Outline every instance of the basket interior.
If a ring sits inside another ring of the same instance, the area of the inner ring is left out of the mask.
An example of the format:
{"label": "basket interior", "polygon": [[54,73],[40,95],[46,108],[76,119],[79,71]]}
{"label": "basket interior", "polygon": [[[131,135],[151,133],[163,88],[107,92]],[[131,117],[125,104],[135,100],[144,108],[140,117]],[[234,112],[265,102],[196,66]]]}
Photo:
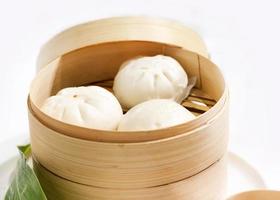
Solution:
{"label": "basket interior", "polygon": [[181,104],[197,115],[199,115],[209,110],[214,105],[221,95],[212,94],[211,90],[206,92],[202,86],[201,68],[198,55],[187,51],[183,51],[179,48],[159,43],[134,41],[132,42],[118,42],[95,45],[77,50],[69,53],[50,63],[48,67],[54,67],[55,69],[47,78],[52,81],[43,85],[48,92],[42,94],[40,98],[35,99],[36,103],[40,106],[47,97],[55,94],[63,88],[68,87],[86,85],[98,85],[106,88],[112,91],[113,79],[122,63],[127,60],[137,56],[151,56],[159,54],[167,55],[173,57],[179,61],[186,71],[189,77],[193,76],[197,76],[197,82],[195,88],[191,91],[190,96]]}
{"label": "basket interior", "polygon": [[[111,90],[114,78],[122,63],[127,60],[137,56],[152,56],[160,54],[170,56],[174,58],[183,66],[189,77],[197,76],[197,81],[188,98],[181,103],[184,106],[197,116],[207,113],[221,98],[225,91],[225,85],[223,77],[219,69],[209,60],[193,52],[188,51],[178,47],[161,43],[140,41],[119,41],[121,42],[104,43],[81,48],[59,57],[51,62],[40,71],[32,83],[30,94],[30,100],[32,109],[36,114],[41,116],[46,123],[54,123],[40,112],[40,108],[45,99],[52,95],[54,95],[62,88],[85,85],[98,85]],[[72,125],[67,129],[71,130]],[[193,120],[188,123],[196,120]]]}

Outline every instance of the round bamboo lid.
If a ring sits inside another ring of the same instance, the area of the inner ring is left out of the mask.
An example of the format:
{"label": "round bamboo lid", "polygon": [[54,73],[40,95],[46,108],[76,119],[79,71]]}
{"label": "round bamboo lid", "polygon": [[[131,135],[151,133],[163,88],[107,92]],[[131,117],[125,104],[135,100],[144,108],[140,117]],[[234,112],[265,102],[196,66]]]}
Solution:
{"label": "round bamboo lid", "polygon": [[176,21],[165,19],[151,17],[137,16],[133,17],[118,17],[102,19],[81,24],[67,29],[51,38],[41,49],[37,61],[37,71],[38,71],[57,58],[74,50],[82,48],[91,45],[109,42],[128,41],[147,41],[163,43],[183,48],[187,50],[195,52],[205,57],[208,57],[207,49],[204,42],[198,34],[191,29]]}

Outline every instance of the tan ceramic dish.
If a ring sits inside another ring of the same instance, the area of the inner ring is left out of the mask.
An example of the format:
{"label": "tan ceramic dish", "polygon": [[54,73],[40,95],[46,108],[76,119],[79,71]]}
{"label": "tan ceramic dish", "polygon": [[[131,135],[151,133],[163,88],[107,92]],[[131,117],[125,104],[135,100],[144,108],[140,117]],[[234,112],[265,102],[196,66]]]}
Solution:
{"label": "tan ceramic dish", "polygon": [[254,190],[252,191],[244,192],[233,196],[228,199],[229,200],[279,200],[280,198],[280,191],[264,190]]}

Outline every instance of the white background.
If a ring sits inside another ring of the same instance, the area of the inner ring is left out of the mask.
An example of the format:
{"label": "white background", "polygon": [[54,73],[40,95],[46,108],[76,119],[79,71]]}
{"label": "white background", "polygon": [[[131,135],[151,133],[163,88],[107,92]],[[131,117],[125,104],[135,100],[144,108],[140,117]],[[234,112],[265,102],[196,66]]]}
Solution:
{"label": "white background", "polygon": [[201,34],[207,45],[213,61],[218,64],[224,73],[230,89],[231,102],[230,125],[230,149],[240,155],[259,170],[264,177],[268,186],[273,189],[280,189],[280,120],[279,116],[280,90],[280,65],[279,61],[280,55],[279,47],[280,43],[280,5],[276,0],[256,1],[246,0],[224,1],[213,0],[209,1],[195,0],[184,1],[176,0],[143,0],[139,1],[111,0],[90,0],[86,1],[54,0],[43,1],[37,0],[0,0],[0,89],[1,93],[0,100],[0,143],[8,139],[24,134],[28,135],[28,126],[26,102],[29,85],[35,73],[35,62],[40,46],[56,33],[74,24],[99,18],[124,15],[150,15],[170,18],[179,20],[192,27]]}

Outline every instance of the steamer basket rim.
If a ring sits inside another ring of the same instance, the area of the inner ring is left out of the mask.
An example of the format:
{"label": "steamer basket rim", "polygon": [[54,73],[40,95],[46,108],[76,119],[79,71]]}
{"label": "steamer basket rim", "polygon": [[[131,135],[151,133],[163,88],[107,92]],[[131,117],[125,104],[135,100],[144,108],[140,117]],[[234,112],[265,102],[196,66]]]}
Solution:
{"label": "steamer basket rim", "polygon": [[[221,110],[228,99],[228,88],[224,79],[222,76],[224,84],[224,89],[223,93],[215,105],[208,111],[197,117],[193,120],[189,122],[175,126],[170,127],[156,130],[147,131],[125,132],[121,133],[128,134],[135,134],[139,133],[152,134],[158,132],[166,131],[183,126],[186,127],[191,123],[196,122],[203,118],[207,118],[202,122],[198,124],[200,125],[193,128],[195,129],[203,124],[207,122],[207,120],[211,119],[211,114],[215,108],[217,111],[218,104],[221,104],[219,110]],[[183,29],[187,28],[182,23],[171,20],[159,18],[151,17],[140,17],[134,16],[136,17],[119,17],[107,18],[88,22],[71,27],[53,37],[49,41],[53,40],[56,37],[74,28],[88,24],[93,23],[101,23],[105,21],[115,20],[116,19],[121,20],[132,19],[130,18],[139,19],[153,19],[158,20],[162,22],[175,22],[176,26],[178,25]],[[28,102],[28,106],[31,113],[38,119],[38,114],[34,115],[37,111],[41,116],[45,115],[44,117],[49,118],[52,120],[65,126],[78,128],[86,130],[90,130],[88,128],[80,127],[73,125],[68,124],[52,119],[41,112],[39,108],[33,103],[29,93]],[[191,52],[205,58],[211,62],[207,57],[200,55],[196,52],[191,51],[179,46],[172,44],[150,41],[145,41],[148,42],[160,43],[162,44],[180,48],[180,49]],[[90,129],[97,134],[106,134],[111,133],[115,134],[117,131],[106,131],[102,130]],[[99,43],[93,44],[72,50],[74,51],[94,45],[101,45],[109,42],[101,42]],[[42,73],[45,69],[41,68],[38,73]],[[220,69],[214,64],[217,68],[220,74],[222,74]],[[39,63],[39,58],[43,52],[42,49],[38,58]],[[72,51],[68,52],[65,52],[65,54],[73,52]],[[184,133],[179,133],[176,135],[180,135]],[[122,42],[120,41],[111,41],[114,42]],[[215,115],[220,112],[216,111]],[[126,41],[133,41],[131,40],[123,40]],[[50,128],[53,130],[58,131],[52,128]],[[71,137],[70,135],[64,134],[66,135]],[[84,139],[83,137],[78,139]],[[154,141],[152,140],[146,140],[149,141]],[[142,39],[138,41],[143,41]],[[39,120],[41,123],[43,121]],[[191,128],[189,131],[193,130]],[[162,139],[164,138],[159,138]]]}

